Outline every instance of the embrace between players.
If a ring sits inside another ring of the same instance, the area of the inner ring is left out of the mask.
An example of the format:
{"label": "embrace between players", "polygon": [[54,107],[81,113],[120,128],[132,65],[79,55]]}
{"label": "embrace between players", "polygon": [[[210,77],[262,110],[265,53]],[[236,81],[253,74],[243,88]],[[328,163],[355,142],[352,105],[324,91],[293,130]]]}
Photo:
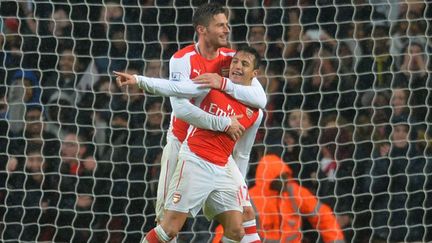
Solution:
{"label": "embrace between players", "polygon": [[[168,80],[115,72],[118,86],[135,85],[149,92],[165,96],[169,96],[173,110],[169,129],[161,160],[161,171],[158,187],[156,214],[159,224],[146,235],[144,242],[170,242],[176,237],[189,215],[195,216],[202,207],[206,218],[217,220],[224,228],[223,242],[261,242],[256,229],[255,213],[250,202],[245,178],[248,166],[250,152],[254,142],[256,133],[263,117],[262,109],[266,106],[266,95],[261,85],[256,78],[260,59],[259,55],[253,48],[243,47],[236,51],[228,48],[229,28],[226,9],[217,4],[212,3],[199,6],[193,17],[193,23],[199,41],[176,52],[170,60],[170,76]],[[229,78],[222,77],[228,70]]]}

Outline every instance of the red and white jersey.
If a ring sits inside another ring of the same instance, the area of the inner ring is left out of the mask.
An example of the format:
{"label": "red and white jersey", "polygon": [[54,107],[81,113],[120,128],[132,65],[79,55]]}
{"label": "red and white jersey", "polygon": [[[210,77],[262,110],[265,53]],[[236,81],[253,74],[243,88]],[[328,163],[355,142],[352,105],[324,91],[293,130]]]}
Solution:
{"label": "red and white jersey", "polygon": [[[182,142],[186,137],[189,124],[210,130],[223,132],[231,123],[231,119],[227,117],[216,116],[204,111],[199,108],[204,92],[204,96],[210,91],[202,89],[190,79],[201,73],[214,71],[223,75],[229,72],[228,67],[234,53],[233,50],[226,48],[219,49],[219,57],[213,60],[207,60],[199,55],[196,51],[194,46],[191,45],[176,53],[170,60],[170,80],[135,75],[139,87],[151,93],[158,94],[164,96],[169,96],[173,110],[170,127],[167,137],[168,141]],[[235,83],[228,79],[224,79],[223,92],[233,97],[240,102],[250,107],[254,107],[264,109],[267,102],[267,98],[264,90],[258,79],[253,78],[250,86],[245,86]],[[243,175],[246,175],[250,154],[250,150],[255,140],[256,130],[252,129],[248,129],[243,135],[241,139],[237,141],[232,157]],[[189,101],[194,99],[194,105]],[[175,115],[183,120],[176,119]],[[210,63],[208,66],[204,63]]]}
{"label": "red and white jersey", "polygon": [[[260,85],[258,81],[255,87],[251,86],[243,86],[243,88],[232,88],[236,85],[229,80],[225,78],[226,88],[224,91],[219,91],[207,89],[203,89],[197,84],[191,81],[187,82],[173,82],[165,79],[153,78],[142,76],[136,76],[138,82],[138,86],[148,92],[164,96],[173,96],[180,97],[186,100],[188,105],[189,99],[194,99],[197,106],[191,104],[191,107],[196,108],[201,114],[205,114],[193,119],[204,120],[204,123],[209,123],[207,116],[218,118],[224,117],[230,119],[228,116],[234,114],[243,114],[243,119],[253,119],[255,111],[259,114],[252,126],[244,132],[243,136],[236,142],[232,157],[237,164],[242,174],[246,175],[250,152],[254,142],[256,134],[263,116],[263,111],[252,109],[252,103],[264,106],[266,100],[259,95]],[[226,136],[224,129],[219,130],[212,129],[205,134],[212,136]],[[186,153],[191,152],[186,143],[183,143],[180,153]],[[247,92],[236,92],[233,90],[241,90]],[[248,104],[247,100],[256,101]],[[242,125],[250,126],[248,122]],[[192,129],[188,131],[195,130],[195,135],[198,130]],[[188,107],[182,112],[187,112]],[[212,148],[218,145],[213,144]],[[209,137],[204,138],[209,140]]]}
{"label": "red and white jersey", "polygon": [[[223,167],[228,161],[229,157],[233,152],[236,142],[231,139],[231,137],[224,132],[220,132],[197,128],[190,129],[190,131],[186,141],[190,151],[207,161]],[[251,108],[241,103],[229,95],[221,91],[212,89],[208,93],[201,102],[200,108],[209,113],[219,116],[226,116],[243,115],[238,121],[247,129],[254,126],[254,134],[256,134],[257,129],[262,117],[262,114],[258,108]]]}
{"label": "red and white jersey", "polygon": [[[222,76],[226,77],[228,74],[231,61],[235,53],[234,50],[227,48],[219,48],[217,57],[211,60],[206,59],[199,54],[196,50],[196,46],[192,44],[176,52],[170,60],[170,81],[188,82],[192,82],[189,80],[205,73],[217,73]],[[172,114],[171,119],[170,128],[168,132],[168,137],[175,136],[181,143],[186,138],[189,124],[177,118]],[[171,98],[171,103],[176,102],[176,98]]]}

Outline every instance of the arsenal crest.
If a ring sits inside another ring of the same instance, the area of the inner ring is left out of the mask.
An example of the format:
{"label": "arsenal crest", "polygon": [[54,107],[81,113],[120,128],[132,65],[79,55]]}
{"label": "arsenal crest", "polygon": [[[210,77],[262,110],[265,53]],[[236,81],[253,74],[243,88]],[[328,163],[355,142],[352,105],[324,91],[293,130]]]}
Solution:
{"label": "arsenal crest", "polygon": [[228,77],[229,75],[229,67],[227,68],[221,68],[221,73],[222,77]]}
{"label": "arsenal crest", "polygon": [[251,119],[253,115],[253,111],[249,108],[246,108],[246,114],[249,120],[250,119]]}
{"label": "arsenal crest", "polygon": [[181,199],[181,194],[179,193],[175,193],[173,196],[173,202],[174,204],[178,203]]}

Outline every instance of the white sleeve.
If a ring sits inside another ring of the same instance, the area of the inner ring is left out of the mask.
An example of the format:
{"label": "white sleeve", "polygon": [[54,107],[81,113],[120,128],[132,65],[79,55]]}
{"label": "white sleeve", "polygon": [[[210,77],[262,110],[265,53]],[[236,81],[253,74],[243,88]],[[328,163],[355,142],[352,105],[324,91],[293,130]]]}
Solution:
{"label": "white sleeve", "polygon": [[181,98],[193,98],[208,92],[208,89],[200,89],[199,86],[192,82],[176,82],[170,81],[166,79],[145,77],[147,76],[134,75],[138,82],[137,83],[138,87],[147,91],[151,93],[156,94],[162,96],[173,96]]}
{"label": "white sleeve", "polygon": [[231,120],[229,117],[221,116],[216,116],[206,112],[194,105],[187,99],[174,97],[170,97],[171,105],[175,116],[180,119],[188,123],[193,126],[204,129],[209,130],[224,132],[231,124]]}
{"label": "white sleeve", "polygon": [[[231,120],[229,117],[217,116],[211,114],[204,111],[198,107],[193,104],[186,98],[170,97],[171,105],[173,110],[173,114],[178,118],[196,127],[209,130],[218,131],[225,131],[231,124]],[[194,83],[189,79],[190,69],[190,64],[186,65],[184,60],[175,58],[171,58],[169,65],[170,71],[170,81],[175,82],[184,83],[192,85]]]}
{"label": "white sleeve", "polygon": [[267,97],[265,92],[260,82],[254,77],[252,81],[251,86],[246,86],[233,83],[233,82],[225,77],[223,82],[227,83],[222,85],[223,91],[230,95],[242,103],[255,108],[264,109],[267,103]]}
{"label": "white sleeve", "polygon": [[250,156],[250,153],[255,140],[256,134],[263,118],[263,114],[262,110],[259,110],[259,114],[257,119],[253,125],[249,128],[246,131],[243,135],[237,142],[234,148],[232,156],[244,178],[246,178]]}

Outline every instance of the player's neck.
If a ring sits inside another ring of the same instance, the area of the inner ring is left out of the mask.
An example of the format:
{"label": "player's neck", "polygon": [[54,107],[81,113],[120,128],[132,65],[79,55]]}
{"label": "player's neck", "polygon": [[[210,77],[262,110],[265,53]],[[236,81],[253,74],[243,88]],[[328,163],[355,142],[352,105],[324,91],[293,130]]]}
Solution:
{"label": "player's neck", "polygon": [[198,42],[195,46],[195,48],[199,55],[200,55],[206,59],[211,60],[217,57],[218,55],[218,49],[220,48],[204,43],[206,42]]}
{"label": "player's neck", "polygon": [[252,79],[244,83],[245,86],[252,86]]}

